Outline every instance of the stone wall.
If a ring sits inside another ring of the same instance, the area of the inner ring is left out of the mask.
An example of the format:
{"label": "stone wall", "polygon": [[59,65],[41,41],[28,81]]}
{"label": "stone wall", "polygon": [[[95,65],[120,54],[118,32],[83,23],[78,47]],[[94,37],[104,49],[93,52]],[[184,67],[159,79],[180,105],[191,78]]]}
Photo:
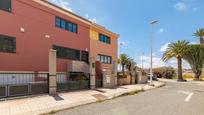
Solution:
{"label": "stone wall", "polygon": [[131,77],[132,76],[128,75],[125,77],[118,77],[118,81],[117,79],[118,83],[119,87],[121,85],[130,85],[131,83]]}

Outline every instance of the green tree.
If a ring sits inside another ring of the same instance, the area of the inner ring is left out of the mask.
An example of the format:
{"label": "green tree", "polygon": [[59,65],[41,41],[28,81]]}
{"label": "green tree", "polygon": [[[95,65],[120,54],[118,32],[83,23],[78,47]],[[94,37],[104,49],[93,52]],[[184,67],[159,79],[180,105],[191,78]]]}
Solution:
{"label": "green tree", "polygon": [[189,45],[188,48],[188,52],[184,55],[184,59],[190,64],[191,68],[195,75],[195,79],[198,80],[200,79],[200,76],[202,72],[202,70],[204,66],[204,45]]}
{"label": "green tree", "polygon": [[126,65],[125,66],[127,70],[131,71],[131,67],[135,65],[136,65],[136,63],[132,58],[128,57],[127,60]]}
{"label": "green tree", "polygon": [[183,80],[182,75],[182,59],[187,51],[188,45],[190,43],[184,40],[180,40],[175,43],[172,43],[168,45],[168,47],[164,53],[162,59],[163,61],[167,61],[172,58],[175,57],[177,59],[178,71],[178,80]]}
{"label": "green tree", "polygon": [[204,28],[197,30],[194,34],[194,36],[199,37],[200,41],[200,44],[204,44]]}
{"label": "green tree", "polygon": [[124,75],[125,67],[126,63],[127,65],[128,60],[128,56],[125,54],[121,54],[119,57],[118,62],[121,64],[122,68],[123,75]]}
{"label": "green tree", "polygon": [[154,68],[153,70],[154,76],[155,74],[158,78],[162,78],[173,79],[171,78],[175,77],[176,73],[173,67],[164,67],[166,66],[162,67]]}

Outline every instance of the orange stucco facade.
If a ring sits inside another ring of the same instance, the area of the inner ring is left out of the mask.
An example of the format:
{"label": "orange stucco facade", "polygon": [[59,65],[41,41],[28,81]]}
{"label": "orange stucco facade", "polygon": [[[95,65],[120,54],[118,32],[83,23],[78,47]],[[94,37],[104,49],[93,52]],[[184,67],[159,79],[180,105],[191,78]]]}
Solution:
{"label": "orange stucco facade", "polygon": [[[0,34],[3,35],[11,36],[16,38],[16,52],[12,53],[0,52],[0,71],[48,71],[48,58],[49,50],[52,49],[53,45],[59,45],[65,47],[76,49],[81,51],[88,50],[89,57],[93,57],[97,58],[97,54],[102,54],[107,55],[112,57],[112,61],[117,61],[117,53],[118,35],[107,30],[77,15],[60,8],[52,4],[45,1],[37,0],[12,0],[12,5],[11,13],[0,9]],[[60,17],[66,20],[68,20],[78,25],[77,29],[77,33],[73,33],[56,27],[55,22],[56,16]],[[57,59],[57,72],[66,72],[68,69],[67,65],[73,60],[65,59]],[[111,40],[111,44],[106,44],[99,41],[97,37],[96,33],[101,33],[109,36]],[[112,64],[102,64],[102,68],[112,68]],[[92,34],[92,29],[95,33],[95,38]],[[22,29],[24,30],[22,33]]]}
{"label": "orange stucco facade", "polygon": [[[92,30],[96,32],[98,33],[96,35],[99,33],[104,34],[110,37],[111,39],[111,44],[108,44],[101,42],[98,40],[100,38],[91,38],[90,41],[90,57],[95,57],[96,57],[96,59],[98,54],[102,54],[107,55],[112,57],[112,61],[115,61],[117,64],[117,55],[118,49],[117,51],[118,40],[118,36],[107,31],[102,30],[104,29],[97,28],[97,25],[91,25],[91,30]],[[112,64],[102,64],[102,67],[107,69],[111,69],[112,68]],[[99,36],[95,36],[95,37],[99,37]]]}

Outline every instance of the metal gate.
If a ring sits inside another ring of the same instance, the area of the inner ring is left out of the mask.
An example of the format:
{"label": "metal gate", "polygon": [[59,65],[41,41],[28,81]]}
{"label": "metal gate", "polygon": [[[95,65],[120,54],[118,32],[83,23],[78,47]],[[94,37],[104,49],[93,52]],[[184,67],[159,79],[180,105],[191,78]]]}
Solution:
{"label": "metal gate", "polygon": [[89,74],[87,74],[80,72],[72,72],[68,73],[58,73],[57,76],[57,90],[58,92],[63,91],[77,90],[84,89],[89,89],[90,87],[90,79]]}
{"label": "metal gate", "polygon": [[96,80],[95,81],[97,89],[98,87],[102,87],[104,85],[102,84],[103,80],[102,82],[103,78],[102,71],[101,62],[97,61],[96,62]]}
{"label": "metal gate", "polygon": [[48,93],[48,74],[46,73],[0,73],[0,98],[10,97],[21,96],[32,95],[39,94]]}

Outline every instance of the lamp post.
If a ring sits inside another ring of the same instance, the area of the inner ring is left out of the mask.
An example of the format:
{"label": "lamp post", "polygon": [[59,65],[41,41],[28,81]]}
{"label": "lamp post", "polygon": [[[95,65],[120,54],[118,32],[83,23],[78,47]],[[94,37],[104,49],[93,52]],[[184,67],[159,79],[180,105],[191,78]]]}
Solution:
{"label": "lamp post", "polygon": [[152,52],[153,54],[153,36],[154,30],[153,32],[154,26],[158,21],[156,20],[154,20],[150,22],[151,26],[152,26],[151,37],[150,41],[151,43],[151,54],[150,67],[150,85],[154,85],[152,83],[153,72],[152,68],[153,64],[153,59],[152,61],[153,56]]}
{"label": "lamp post", "polygon": [[142,52],[141,61],[141,65],[142,71],[143,73],[144,63],[143,65],[144,62],[144,58],[143,60],[144,56],[144,52]]}
{"label": "lamp post", "polygon": [[120,45],[120,54],[122,54],[122,46],[125,46],[125,42],[121,42]]}
{"label": "lamp post", "polygon": [[[119,57],[122,53],[122,46],[125,46],[125,42],[120,42],[119,46],[120,44],[120,52]],[[120,70],[122,70],[122,66],[120,62]]]}

